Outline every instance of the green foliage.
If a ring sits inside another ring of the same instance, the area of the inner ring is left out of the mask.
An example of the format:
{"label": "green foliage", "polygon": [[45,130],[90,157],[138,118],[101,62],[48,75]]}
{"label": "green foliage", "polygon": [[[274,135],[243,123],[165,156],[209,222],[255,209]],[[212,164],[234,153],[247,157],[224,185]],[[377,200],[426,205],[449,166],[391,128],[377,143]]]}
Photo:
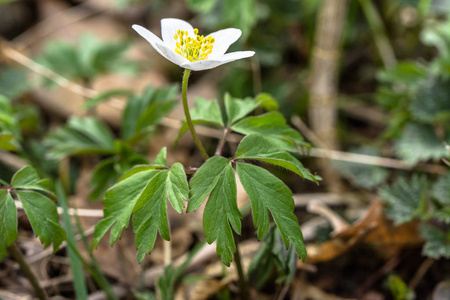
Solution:
{"label": "green foliage", "polygon": [[448,172],[448,173],[438,178],[438,179],[435,183],[432,188],[432,195],[438,202],[444,206],[446,205],[450,205],[450,172]]}
{"label": "green foliage", "polygon": [[138,250],[138,262],[142,261],[146,253],[151,251],[154,245],[157,232],[166,240],[170,239],[168,227],[167,212],[167,199],[175,209],[181,213],[184,203],[183,201],[188,199],[188,186],[186,177],[183,167],[178,162],[169,169],[156,165],[149,165],[136,167],[124,174],[117,184],[107,191],[104,201],[104,219],[97,224],[94,234],[94,239],[92,243],[93,249],[111,227],[110,240],[111,246],[121,235],[122,229],[128,227],[129,221],[132,214],[133,216],[133,227],[136,234],[136,246]]}
{"label": "green foliage", "polygon": [[400,178],[391,186],[382,188],[379,193],[380,196],[388,206],[386,210],[389,218],[393,219],[396,224],[401,224],[410,221],[416,217],[421,216],[426,210],[427,182],[425,177],[413,176],[410,181],[409,181],[404,178]]}
{"label": "green foliage", "polygon": [[160,296],[159,299],[164,300],[170,300],[174,299],[174,293],[177,282],[180,280],[181,276],[191,260],[198,252],[204,244],[203,242],[198,244],[195,248],[190,251],[187,257],[180,266],[174,268],[174,265],[169,265],[164,268],[164,273],[158,278],[157,285],[158,291]]}
{"label": "green foliage", "polygon": [[54,159],[60,159],[66,156],[85,154],[99,154],[103,155],[108,154],[113,154],[116,152],[114,138],[112,133],[108,127],[99,120],[92,117],[72,117],[68,122],[66,126],[60,128],[46,138],[45,143],[50,149],[47,157]]}
{"label": "green foliage", "polygon": [[8,98],[15,99],[23,94],[30,89],[30,84],[26,76],[25,72],[21,69],[10,67],[3,67],[0,71],[0,95],[4,95]]}
{"label": "green foliage", "polygon": [[293,212],[294,210],[294,202],[292,197],[292,193],[284,183],[265,169],[252,165],[244,163],[237,163],[236,166],[237,173],[242,184],[249,197],[252,207],[253,220],[257,231],[257,235],[259,239],[263,238],[268,232],[269,228],[269,215],[269,210],[280,232],[286,248],[289,248],[291,243],[295,246],[297,254],[302,260],[306,260],[306,249],[303,243],[303,237],[296,217]]}
{"label": "green foliage", "polygon": [[390,275],[388,279],[389,288],[395,300],[411,300],[415,299],[415,295],[413,291],[409,289],[405,282],[398,276],[394,275]]}
{"label": "green foliage", "polygon": [[217,0],[186,0],[187,3],[189,8],[195,12],[206,13],[212,10],[216,4],[217,2]]}
{"label": "green foliage", "polygon": [[9,99],[2,95],[0,95],[0,149],[12,151],[18,150],[20,146],[19,142],[21,138],[19,125],[14,115],[14,112]]}
{"label": "green foliage", "polygon": [[446,258],[446,259],[450,258],[450,231],[447,225],[447,229],[443,229],[431,224],[423,223],[420,227],[420,231],[421,235],[426,241],[422,251],[424,255],[435,259]]}
{"label": "green foliage", "polygon": [[44,54],[39,59],[41,63],[65,78],[79,80],[83,82],[90,81],[97,76],[105,73],[121,71],[122,72],[127,71],[127,72],[136,70],[134,64],[123,59],[123,54],[129,48],[129,43],[123,41],[119,42],[103,42],[91,35],[83,35],[75,45],[64,42],[53,42],[45,46]]}
{"label": "green foliage", "polygon": [[[446,150],[442,140],[438,137],[431,126],[413,123],[409,123],[403,130],[401,135],[395,145],[397,155],[409,163],[414,164],[420,161],[435,160],[450,156]],[[446,133],[448,142],[450,142],[450,131]]]}
{"label": "green foliage", "polygon": [[413,118],[425,123],[440,123],[445,124],[446,122],[450,122],[450,80],[438,79],[432,78],[425,84],[423,84],[417,94],[413,98],[410,108]]}
{"label": "green foliage", "polygon": [[[369,189],[379,186],[386,181],[388,175],[388,171],[384,168],[362,164],[350,162],[334,162],[333,167],[344,177],[351,181],[356,186]],[[379,152],[375,148],[368,146],[364,146],[356,149],[351,149],[350,152],[360,154],[376,156],[380,156]]]}
{"label": "green foliage", "polygon": [[223,171],[210,195],[203,214],[203,227],[208,243],[211,243],[215,240],[217,240],[216,248],[217,254],[225,265],[230,266],[232,259],[232,253],[236,251],[236,247],[231,226],[237,234],[241,234],[241,222],[242,216],[237,206],[237,192],[234,171],[230,163],[228,164]]}
{"label": "green foliage", "polygon": [[27,166],[16,172],[11,180],[11,185],[8,187],[1,187],[0,192],[0,254],[0,259],[6,255],[6,246],[10,246],[18,237],[17,230],[17,217],[16,208],[13,197],[17,198],[21,202],[35,234],[39,237],[41,242],[47,247],[52,243],[55,252],[67,236],[65,231],[59,224],[59,218],[56,207],[51,199],[54,195],[49,188],[49,181],[40,179],[35,170],[31,167]]}
{"label": "green foliage", "polygon": [[272,140],[262,135],[256,133],[252,133],[245,137],[240,143],[235,155],[235,159],[248,160],[254,160],[263,162],[289,170],[304,178],[317,183],[322,178],[312,175],[309,170],[304,167],[295,157],[288,153],[280,150],[277,145],[272,143]]}
{"label": "green foliage", "polygon": [[293,247],[292,247],[287,250],[284,247],[280,233],[276,227],[272,227],[267,236],[263,239],[259,249],[253,258],[248,269],[249,282],[260,290],[265,285],[272,276],[277,275],[277,282],[287,286],[290,283],[295,274],[297,268],[296,265],[296,254]]}
{"label": "green foliage", "polygon": [[178,88],[174,85],[164,88],[157,89],[152,87],[148,87],[141,96],[133,95],[129,99],[123,113],[122,120],[121,132],[123,140],[132,145],[144,137],[149,132],[151,132],[162,118],[173,109],[178,102],[177,97]]}

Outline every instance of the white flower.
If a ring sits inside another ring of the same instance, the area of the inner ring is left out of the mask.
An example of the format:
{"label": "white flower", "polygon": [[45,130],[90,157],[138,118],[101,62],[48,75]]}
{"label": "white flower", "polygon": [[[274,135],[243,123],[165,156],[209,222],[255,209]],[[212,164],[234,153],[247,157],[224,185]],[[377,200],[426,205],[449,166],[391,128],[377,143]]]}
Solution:
{"label": "white flower", "polygon": [[173,18],[161,19],[162,40],[150,31],[139,25],[133,25],[132,28],[139,34],[148,41],[155,50],[169,61],[186,69],[197,71],[211,69],[226,63],[240,59],[250,57],[254,55],[255,51],[239,51],[225,54],[230,45],[234,43],[241,35],[241,30],[232,28],[217,31],[205,37],[198,34],[198,30],[193,28],[190,24],[182,20]]}

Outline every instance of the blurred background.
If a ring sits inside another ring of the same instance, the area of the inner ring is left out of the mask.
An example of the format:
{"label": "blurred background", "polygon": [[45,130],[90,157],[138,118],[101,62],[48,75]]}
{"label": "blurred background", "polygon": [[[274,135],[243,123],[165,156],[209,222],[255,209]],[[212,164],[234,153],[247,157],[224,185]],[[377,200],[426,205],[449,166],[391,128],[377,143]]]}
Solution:
{"label": "blurred background", "polygon": [[[287,171],[273,170],[293,190],[297,214],[307,244],[308,258],[306,263],[290,261],[275,229],[264,242],[257,242],[250,215],[245,215],[241,243],[254,299],[434,299],[450,299],[450,175],[449,171],[450,113],[450,0],[95,0],[0,0],[0,178],[6,181],[25,164],[32,164],[41,175],[56,178],[66,173],[71,192],[70,205],[87,210],[79,215],[84,234],[89,238],[93,227],[101,218],[103,193],[126,170],[155,156],[161,147],[167,146],[169,163],[179,162],[196,168],[203,162],[188,134],[184,135],[174,147],[183,113],[178,103],[182,70],[162,57],[130,27],[139,23],[160,37],[160,19],[177,18],[188,21],[204,35],[228,27],[240,28],[244,34],[228,51],[253,50],[256,56],[206,71],[192,72],[188,94],[192,106],[195,98],[216,99],[223,105],[225,92],[236,98],[264,96],[275,99],[288,123],[299,132],[312,147],[297,155],[305,166],[323,178],[319,185],[302,180]],[[164,254],[160,237],[152,254],[140,265],[136,262],[133,235],[129,229],[112,249],[105,241],[94,252],[99,266],[121,299],[152,299]],[[33,236],[27,218],[19,218],[19,243],[28,260],[52,299],[74,299],[70,270],[64,248],[51,256]],[[236,272],[220,265],[213,250],[204,255],[207,259],[190,265],[180,284],[172,287],[178,299],[236,299]],[[203,238],[201,214],[170,214],[174,259],[190,252]],[[143,130],[124,134],[123,123],[134,116],[121,115],[129,100],[155,97],[156,93],[165,94],[158,116],[144,124]],[[32,290],[15,264],[7,257],[0,264],[0,297],[7,299],[31,299]],[[208,150],[214,149],[220,136],[208,127],[198,130]],[[106,299],[102,290],[91,279],[89,299]],[[96,136],[86,139],[89,130],[107,130],[108,138]],[[223,155],[232,156],[236,148],[236,140],[230,140]],[[96,121],[82,123],[86,115]],[[100,176],[114,174],[108,180]]]}

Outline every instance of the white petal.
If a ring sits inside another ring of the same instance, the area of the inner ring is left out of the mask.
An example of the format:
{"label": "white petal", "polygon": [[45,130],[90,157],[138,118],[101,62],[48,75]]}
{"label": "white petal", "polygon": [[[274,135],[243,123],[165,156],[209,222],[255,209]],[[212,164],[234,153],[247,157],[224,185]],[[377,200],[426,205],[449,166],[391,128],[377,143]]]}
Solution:
{"label": "white petal", "polygon": [[174,18],[167,18],[161,20],[161,27],[162,39],[166,45],[167,45],[174,50],[176,46],[176,40],[174,39],[174,35],[176,34],[178,29],[182,30],[183,31],[188,31],[189,36],[193,37],[194,35],[194,28],[188,23],[186,21]]}
{"label": "white petal", "polygon": [[180,66],[184,64],[189,63],[189,60],[182,56],[178,54],[172,49],[164,43],[158,43],[156,45],[161,55],[162,55],[168,60],[175,64],[179,65]]}
{"label": "white petal", "polygon": [[234,28],[227,28],[229,29],[220,30],[209,35],[215,39],[214,45],[212,49],[212,53],[207,57],[210,59],[217,59],[224,55],[230,46],[232,44],[238,40],[242,33],[241,30]]}
{"label": "white petal", "polygon": [[156,51],[163,56],[166,56],[158,49],[159,48],[155,45],[159,43],[160,45],[162,42],[163,41],[150,31],[143,27],[135,24],[132,27],[137,33],[147,40]]}
{"label": "white petal", "polygon": [[221,58],[212,60],[213,59],[208,59],[200,61],[190,62],[181,64],[181,67],[195,71],[199,71],[204,70],[211,69],[226,63],[245,58],[253,56],[256,53],[253,51],[238,51],[223,55]]}

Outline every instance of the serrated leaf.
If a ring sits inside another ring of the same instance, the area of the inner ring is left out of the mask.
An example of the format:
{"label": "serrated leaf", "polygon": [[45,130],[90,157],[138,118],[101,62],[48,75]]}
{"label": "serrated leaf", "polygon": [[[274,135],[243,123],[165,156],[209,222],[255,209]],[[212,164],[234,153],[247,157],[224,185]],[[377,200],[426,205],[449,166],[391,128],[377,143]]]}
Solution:
{"label": "serrated leaf", "polygon": [[[399,157],[400,157],[409,163],[414,164],[420,161],[433,160],[437,160],[445,157],[449,157],[449,153],[446,150],[443,141],[439,139],[431,126],[412,123],[409,123],[404,129],[400,137],[395,145],[396,151]],[[450,134],[447,134],[448,139],[450,139]]]}
{"label": "serrated leaf", "polygon": [[168,113],[177,105],[178,101],[176,100],[178,88],[174,85],[164,88],[159,89],[152,87],[147,87],[141,96],[134,95],[130,97],[124,110],[122,117],[122,124],[121,131],[123,139],[131,143],[134,143],[139,140],[142,136],[148,132]]}
{"label": "serrated leaf", "polygon": [[48,155],[50,158],[59,159],[69,155],[92,154],[113,154],[116,152],[114,138],[112,133],[109,128],[98,119],[90,117],[82,118],[78,117],[74,117],[69,120],[68,124],[51,134],[46,139],[44,143],[50,147]]}
{"label": "serrated leaf", "polygon": [[167,148],[165,147],[163,147],[159,152],[155,158],[155,159],[152,164],[153,165],[157,166],[161,166],[168,167],[167,158]]}
{"label": "serrated leaf", "polygon": [[228,126],[243,118],[259,106],[259,102],[254,98],[250,98],[240,99],[232,97],[230,94],[226,93],[224,98],[225,108],[227,115],[228,119],[227,124]]}
{"label": "serrated leaf", "polygon": [[207,241],[210,245],[213,241],[217,240],[216,247],[217,254],[225,265],[230,266],[232,259],[232,255],[236,250],[232,229],[239,234],[241,233],[241,222],[242,216],[237,205],[237,193],[235,177],[233,169],[230,162],[225,168],[210,195],[203,214],[203,226]]}
{"label": "serrated leaf", "polygon": [[226,168],[229,162],[226,158],[218,156],[214,156],[207,160],[197,171],[192,178],[189,183],[190,191],[190,198],[187,209],[187,213],[196,210],[197,210],[216,185],[225,168]]}
{"label": "serrated leaf", "polygon": [[[203,98],[196,98],[194,102],[194,107],[190,111],[191,118],[194,125],[200,124],[214,126],[222,128],[224,125],[218,102],[215,100],[207,100]],[[175,142],[176,144],[182,135],[187,132],[189,128],[185,120],[184,119],[182,124]]]}
{"label": "serrated leaf", "polygon": [[448,231],[446,232],[439,228],[430,224],[424,223],[420,227],[421,236],[425,239],[426,243],[422,249],[422,253],[427,256],[436,259],[442,258],[446,258],[446,259],[450,258],[450,235]]}
{"label": "serrated leaf", "polygon": [[432,196],[438,200],[442,205],[450,205],[450,172],[446,174],[441,176],[440,176],[433,186],[432,191]]}
{"label": "serrated leaf", "polygon": [[168,198],[174,209],[181,213],[184,205],[183,201],[188,199],[188,185],[185,173],[183,167],[180,163],[175,163],[170,170],[161,170],[153,177],[150,180],[140,196],[133,210],[133,227],[136,234],[136,246],[139,251],[137,255],[139,263],[142,262],[146,254],[152,250],[155,242],[157,231],[166,240],[170,239],[167,215],[167,200]]}
{"label": "serrated leaf", "polygon": [[295,208],[292,193],[284,183],[265,169],[253,165],[242,163],[236,163],[236,169],[243,186],[248,195],[251,202],[252,208],[253,219],[257,232],[258,239],[263,238],[267,233],[269,229],[269,215],[269,210],[280,232],[286,248],[289,248],[291,241],[294,245],[297,253],[302,260],[306,260],[306,249],[303,243],[303,237],[296,217],[293,212]]}
{"label": "serrated leaf", "polygon": [[133,214],[133,229],[136,234],[136,246],[139,250],[138,255],[138,262],[142,261],[146,253],[152,250],[158,230],[164,239],[170,239],[169,234],[167,216],[167,198],[178,212],[182,212],[184,202],[188,197],[188,185],[183,166],[179,163],[175,163],[170,170],[158,170],[153,166],[139,166],[126,173],[105,195],[104,203],[105,207],[104,212],[104,219],[97,224],[94,233],[94,239],[92,244],[92,248],[96,247],[101,238],[105,235],[109,228],[111,228],[110,240],[111,246],[119,236],[120,239],[123,228],[127,228],[132,214]]}
{"label": "serrated leaf", "polygon": [[[357,163],[349,162],[343,162],[333,162],[332,166],[344,177],[351,181],[354,184],[359,187],[367,188],[368,189],[377,187],[384,183],[388,176],[388,172],[385,168]],[[380,156],[378,150],[370,146],[365,146],[357,148],[351,149],[348,152],[373,156],[378,157]]]}
{"label": "serrated leaf", "polygon": [[421,87],[415,95],[411,103],[410,108],[413,117],[419,121],[431,123],[437,121],[443,122],[444,121],[450,121],[450,81],[441,79],[431,79],[425,84],[420,86]]}
{"label": "serrated leaf", "polygon": [[95,248],[101,238],[105,235],[109,228],[111,228],[110,239],[111,246],[119,236],[120,239],[123,227],[128,228],[129,220],[136,203],[150,180],[157,174],[157,170],[142,167],[138,167],[129,171],[120,179],[118,183],[108,190],[103,201],[105,207],[104,210],[104,218],[95,226],[94,237],[91,248]]}
{"label": "serrated leaf", "polygon": [[231,129],[242,134],[247,135],[253,133],[258,133],[264,136],[271,141],[271,143],[277,146],[280,151],[287,150],[285,151],[297,152],[299,147],[306,147],[308,145],[303,139],[299,132],[288,126],[283,116],[280,113],[274,112],[269,113],[254,117],[248,117],[239,121],[231,127]]}
{"label": "serrated leaf", "polygon": [[59,218],[55,204],[48,198],[38,192],[21,190],[15,190],[16,195],[21,202],[29,220],[34,232],[46,248],[52,243],[55,252],[61,244],[66,238],[66,233],[63,228],[59,224]]}
{"label": "serrated leaf", "polygon": [[427,182],[425,177],[413,176],[410,182],[404,178],[400,178],[391,186],[380,189],[379,194],[380,196],[388,206],[386,209],[388,217],[393,220],[396,225],[398,225],[410,221],[421,213],[424,204],[426,199],[427,187]]}
{"label": "serrated leaf", "polygon": [[30,189],[37,190],[53,195],[53,192],[49,188],[50,183],[48,179],[40,179],[36,171],[30,166],[25,166],[14,174],[11,180],[11,186],[14,188]]}
{"label": "serrated leaf", "polygon": [[[13,199],[8,190],[2,189],[0,192],[0,249],[4,249],[6,246],[10,246],[18,237],[18,233],[17,229],[18,225],[16,207]],[[0,261],[3,257],[2,253],[7,252],[0,250]]]}
{"label": "serrated leaf", "polygon": [[259,134],[249,134],[241,141],[234,157],[239,159],[256,160],[260,161],[281,167],[291,171],[304,178],[316,182],[322,178],[312,175],[309,170],[304,167],[294,156],[286,152],[280,152],[275,145],[272,144],[272,141]]}
{"label": "serrated leaf", "polygon": [[124,96],[130,96],[132,95],[132,91],[128,89],[112,89],[98,94],[94,97],[87,100],[87,101],[83,103],[83,107],[86,109],[90,109],[94,107],[100,103],[108,100],[113,97]]}

